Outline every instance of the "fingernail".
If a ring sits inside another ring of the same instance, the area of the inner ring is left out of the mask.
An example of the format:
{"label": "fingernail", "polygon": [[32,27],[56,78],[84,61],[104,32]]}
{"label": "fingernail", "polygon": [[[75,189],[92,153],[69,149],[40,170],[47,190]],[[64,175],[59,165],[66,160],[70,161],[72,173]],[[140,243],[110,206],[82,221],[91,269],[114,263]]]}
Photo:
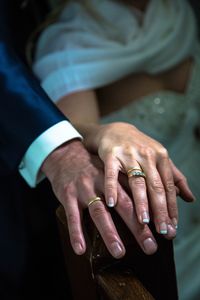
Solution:
{"label": "fingernail", "polygon": [[195,198],[192,194],[191,196],[186,198],[187,201],[191,202],[195,202],[196,200],[196,196]]}
{"label": "fingernail", "polygon": [[111,245],[111,249],[113,256],[117,258],[121,256],[123,254],[123,250],[121,246],[118,242],[113,242]]}
{"label": "fingernail", "polygon": [[160,234],[167,234],[167,229],[168,231],[167,224],[164,222],[162,222],[161,224],[160,222],[159,229]]}
{"label": "fingernail", "polygon": [[172,218],[172,222],[175,228],[177,229],[178,227],[177,223],[178,225],[178,223],[176,218]]}
{"label": "fingernail", "polygon": [[168,236],[171,237],[175,237],[176,235],[176,229],[170,224],[168,224]]}
{"label": "fingernail", "polygon": [[83,253],[83,248],[81,244],[77,242],[77,243],[74,244],[74,249],[77,255],[78,254],[79,255]]}
{"label": "fingernail", "polygon": [[196,198],[190,189],[190,195],[189,200],[192,201],[196,201]]}
{"label": "fingernail", "polygon": [[143,212],[142,217],[142,222],[146,224],[147,224],[151,221],[150,220],[148,212]]}
{"label": "fingernail", "polygon": [[115,203],[114,198],[113,197],[109,197],[108,200],[108,204],[106,204],[110,207],[114,207]]}
{"label": "fingernail", "polygon": [[147,239],[143,241],[143,245],[145,252],[145,253],[150,254],[151,254],[155,253],[157,249],[157,245],[156,244],[153,240],[152,238],[147,238]]}

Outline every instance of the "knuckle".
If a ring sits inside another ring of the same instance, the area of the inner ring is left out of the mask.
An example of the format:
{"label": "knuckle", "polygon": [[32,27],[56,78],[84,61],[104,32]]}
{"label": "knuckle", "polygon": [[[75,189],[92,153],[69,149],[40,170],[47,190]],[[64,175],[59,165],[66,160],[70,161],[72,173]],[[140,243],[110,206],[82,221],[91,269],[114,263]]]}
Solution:
{"label": "knuckle", "polygon": [[81,174],[79,178],[79,182],[80,182],[83,189],[85,190],[89,190],[91,187],[90,178],[89,176],[85,174]]}
{"label": "knuckle", "polygon": [[128,200],[129,201],[124,201],[123,204],[123,208],[124,212],[128,214],[128,215],[131,214],[132,215],[133,208],[133,204],[132,201]]}
{"label": "knuckle", "polygon": [[117,209],[118,213],[120,213],[121,216],[127,220],[127,219],[131,219],[132,220],[134,209],[134,208],[133,204],[131,200],[123,199],[121,200],[123,201],[119,201],[118,199],[117,205]]}
{"label": "knuckle", "polygon": [[110,182],[107,182],[105,185],[106,190],[111,190],[115,189],[115,187],[114,183]]}
{"label": "knuckle", "polygon": [[177,181],[177,183],[187,183],[187,179],[182,173]]}
{"label": "knuckle", "polygon": [[177,205],[175,204],[176,205],[170,204],[169,207],[170,215],[177,216],[178,214]]}
{"label": "knuckle", "polygon": [[158,213],[159,211],[159,216],[162,217],[166,218],[167,210],[167,208],[163,205],[160,207],[159,208]]}
{"label": "knuckle", "polygon": [[64,193],[64,195],[68,195],[73,193],[73,183],[71,182],[69,183],[65,183],[63,187]]}
{"label": "knuckle", "polygon": [[147,209],[147,204],[145,200],[144,199],[140,199],[140,202],[137,202],[136,205],[138,207],[135,209],[139,211],[142,212]]}
{"label": "knuckle", "polygon": [[129,154],[131,154],[132,150],[132,146],[129,144],[125,144],[124,147],[124,153]]}
{"label": "knuckle", "polygon": [[168,222],[168,215],[167,208],[163,207],[159,207],[159,209],[156,215],[155,217],[154,215],[154,219],[155,223]]}
{"label": "knuckle", "polygon": [[133,152],[133,147],[130,145],[124,145],[123,150],[123,154],[125,155],[128,160],[132,161],[134,157]]}
{"label": "knuckle", "polygon": [[164,192],[164,186],[163,186],[161,181],[158,179],[153,179],[152,183],[151,184],[151,188],[154,192],[159,193],[159,194]]}
{"label": "knuckle", "polygon": [[145,147],[141,148],[141,152],[140,150],[142,156],[147,159],[151,159],[155,157],[155,150],[153,148],[149,147]]}
{"label": "knuckle", "polygon": [[109,180],[112,180],[116,178],[116,174],[114,170],[112,169],[108,169],[106,174],[106,178]]}
{"label": "knuckle", "polygon": [[77,219],[75,215],[71,213],[67,213],[67,217],[68,223],[70,226],[71,227],[72,226],[76,226],[77,224]]}
{"label": "knuckle", "polygon": [[158,150],[158,154],[160,158],[165,159],[169,159],[169,157],[167,149],[163,147],[162,147]]}
{"label": "knuckle", "polygon": [[171,181],[167,181],[166,184],[165,189],[166,187],[166,192],[170,194],[175,194],[176,190],[175,187],[174,182],[170,180]]}

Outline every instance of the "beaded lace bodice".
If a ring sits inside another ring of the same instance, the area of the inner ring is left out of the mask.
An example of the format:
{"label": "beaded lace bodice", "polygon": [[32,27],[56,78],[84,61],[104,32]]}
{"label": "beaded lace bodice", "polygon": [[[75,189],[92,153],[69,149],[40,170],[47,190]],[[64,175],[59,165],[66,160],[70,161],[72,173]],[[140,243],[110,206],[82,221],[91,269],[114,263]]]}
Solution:
{"label": "beaded lace bodice", "polygon": [[166,145],[173,143],[177,136],[183,129],[186,126],[194,126],[200,119],[200,85],[199,81],[200,75],[200,58],[195,56],[194,62],[191,68],[190,77],[184,94],[180,94],[175,92],[166,90],[157,92],[134,101],[125,106],[121,109],[110,114],[102,119],[102,123],[105,123],[115,121],[122,121],[131,123],[144,132]]}

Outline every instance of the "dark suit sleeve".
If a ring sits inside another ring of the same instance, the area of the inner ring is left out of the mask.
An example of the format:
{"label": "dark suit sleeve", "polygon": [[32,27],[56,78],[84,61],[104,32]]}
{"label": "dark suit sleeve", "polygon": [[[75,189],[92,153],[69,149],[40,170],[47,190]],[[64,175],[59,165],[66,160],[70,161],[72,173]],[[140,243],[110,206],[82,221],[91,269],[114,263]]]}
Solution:
{"label": "dark suit sleeve", "polygon": [[9,36],[10,32],[5,17],[8,13],[6,4],[6,1],[0,1],[0,174],[11,171],[16,169],[27,149],[34,139],[47,129],[57,123],[65,119],[64,115],[60,113],[41,88],[38,82],[22,62],[16,54],[13,48],[11,41],[12,37]]}

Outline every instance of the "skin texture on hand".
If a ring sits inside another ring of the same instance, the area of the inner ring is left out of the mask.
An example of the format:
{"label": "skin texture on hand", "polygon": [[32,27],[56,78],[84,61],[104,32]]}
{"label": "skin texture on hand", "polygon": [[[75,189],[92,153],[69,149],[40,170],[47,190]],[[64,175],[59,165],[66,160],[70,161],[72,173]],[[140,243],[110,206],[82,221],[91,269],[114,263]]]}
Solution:
{"label": "skin texture on hand", "polygon": [[[142,168],[147,178],[139,177],[132,177],[128,180],[135,206],[138,220],[141,224],[148,223],[151,214],[158,233],[164,234],[168,238],[173,238],[176,234],[176,229],[178,222],[178,215],[176,193],[178,191],[182,198],[189,202],[193,201],[194,197],[187,184],[186,179],[181,172],[177,169],[169,158],[167,151],[161,144],[144,134],[131,124],[123,123],[114,123],[100,126],[95,125],[93,131],[90,127],[85,138],[86,147],[94,152],[97,151],[105,166],[105,195],[108,206],[114,206],[117,202],[119,198],[117,187],[119,174],[121,172],[126,174],[128,169],[133,167]],[[110,205],[112,201],[113,205]]]}
{"label": "skin texture on hand", "polygon": [[[45,161],[42,166],[42,170],[46,175],[50,182],[53,190],[58,199],[65,209],[68,225],[71,244],[76,254],[80,255],[84,253],[86,249],[86,245],[82,228],[82,216],[83,210],[88,208],[90,215],[102,237],[110,253],[116,258],[122,257],[125,253],[125,248],[118,234],[108,209],[104,201],[104,183],[103,164],[97,156],[91,156],[83,146],[80,141],[74,140],[63,145],[52,152]],[[157,244],[148,225],[140,224],[137,219],[133,203],[129,197],[118,183],[117,186],[119,196],[118,203],[115,209],[125,222],[132,232],[143,251],[147,254],[153,254],[157,249]],[[97,201],[88,207],[89,200],[96,196],[100,196],[103,201]]]}
{"label": "skin texture on hand", "polygon": [[[105,167],[105,196],[107,205],[111,207],[115,206],[119,199],[117,187],[119,172],[126,174],[129,169],[133,168],[142,168],[146,175],[146,179],[139,177],[134,177],[129,178],[128,182],[132,192],[132,196],[134,203],[138,219],[141,224],[148,224],[150,217],[154,222],[158,233],[164,234],[168,238],[173,238],[176,234],[176,229],[178,222],[178,215],[176,197],[177,192],[183,199],[190,202],[194,200],[193,196],[182,173],[174,166],[169,157],[167,151],[160,143],[144,134],[131,124],[118,122],[105,125],[98,125],[99,120],[98,113],[99,112],[98,105],[97,96],[94,90],[88,90],[64,96],[57,104],[64,114],[69,115],[75,126],[84,137],[84,143],[89,152],[93,152],[100,155]],[[76,107],[81,107],[81,110],[77,110]]]}

